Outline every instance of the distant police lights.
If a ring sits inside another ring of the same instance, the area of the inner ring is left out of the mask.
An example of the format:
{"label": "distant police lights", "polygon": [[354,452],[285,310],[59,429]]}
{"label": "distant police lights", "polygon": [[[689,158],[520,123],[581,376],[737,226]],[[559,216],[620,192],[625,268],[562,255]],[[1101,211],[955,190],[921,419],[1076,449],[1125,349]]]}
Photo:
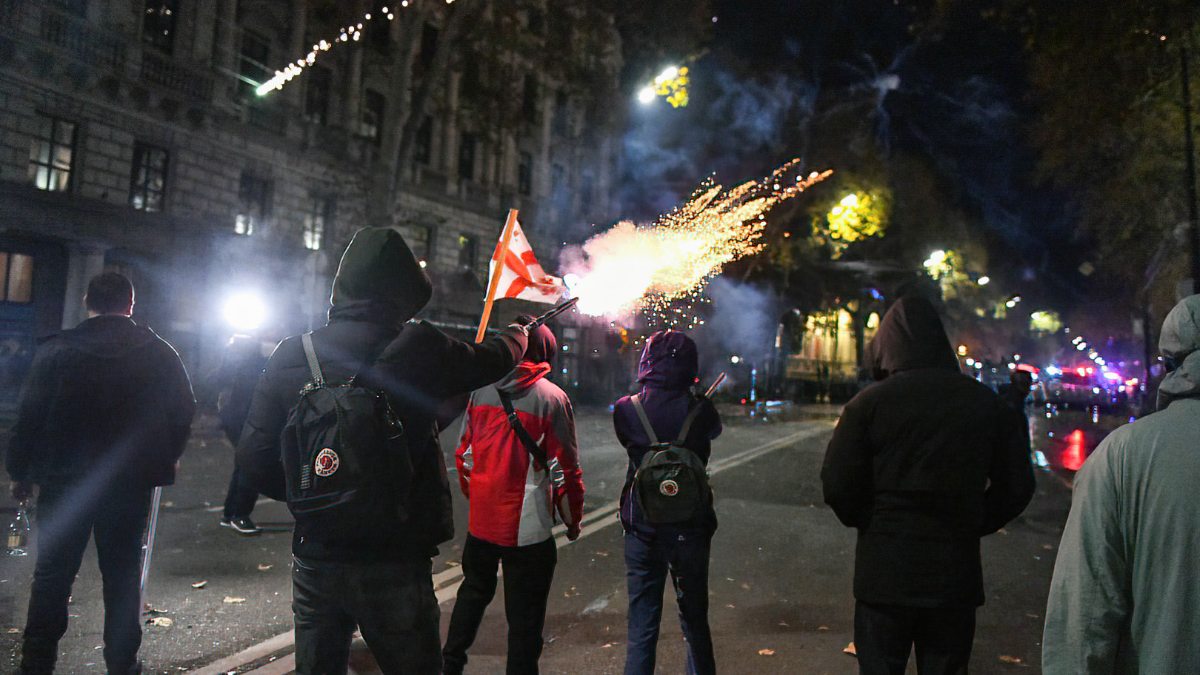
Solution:
{"label": "distant police lights", "polygon": [[248,332],[253,331],[262,326],[267,316],[267,308],[261,297],[254,293],[243,291],[231,295],[226,301],[222,309],[223,317],[228,324],[238,332]]}

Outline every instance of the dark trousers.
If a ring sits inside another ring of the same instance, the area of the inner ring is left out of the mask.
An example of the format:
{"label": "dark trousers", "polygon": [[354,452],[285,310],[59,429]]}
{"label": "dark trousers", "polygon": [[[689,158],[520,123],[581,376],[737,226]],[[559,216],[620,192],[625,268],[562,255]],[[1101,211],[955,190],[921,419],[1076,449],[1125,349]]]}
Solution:
{"label": "dark trousers", "polygon": [[654,673],[666,578],[669,572],[674,586],[682,629],[687,645],[687,672],[691,675],[712,675],[716,669],[711,635],[708,620],[708,572],[711,534],[703,531],[671,531],[662,531],[651,537],[628,532],[624,535],[628,593],[629,597],[626,675],[650,675]]}
{"label": "dark trousers", "polygon": [[258,492],[248,485],[240,469],[235,467],[231,476],[224,504],[224,519],[231,520],[250,517],[258,498]]}
{"label": "dark trousers", "polygon": [[498,566],[503,565],[505,612],[508,625],[507,674],[536,674],[543,645],[543,629],[550,588],[557,559],[557,550],[553,537],[537,544],[518,547],[498,546],[467,534],[462,557],[463,582],[459,589],[443,654],[446,673],[461,673],[467,662],[467,651],[474,640],[486,609],[496,591]]}
{"label": "dark trousers", "polygon": [[36,561],[24,637],[21,669],[24,674],[53,672],[59,641],[66,632],[68,621],[68,601],[89,540],[94,533],[99,567],[101,571],[105,612],[104,631],[104,659],[109,673],[135,673],[141,638],[140,577],[141,546],[150,506],[151,489],[102,488],[86,483],[71,485],[41,485],[37,502],[38,537]]}
{"label": "dark trousers", "polygon": [[293,607],[295,628],[296,672],[300,675],[341,675],[347,672],[352,637],[357,626],[383,673],[387,675],[437,675],[441,668],[439,631],[440,613],[432,584],[430,559],[393,562],[363,563],[340,563],[305,560],[293,557]]}
{"label": "dark trousers", "polygon": [[864,675],[904,675],[911,650],[915,647],[917,670],[922,675],[955,675],[967,673],[975,627],[976,608],[918,608],[868,604],[860,601],[856,605],[854,638],[860,672]]}

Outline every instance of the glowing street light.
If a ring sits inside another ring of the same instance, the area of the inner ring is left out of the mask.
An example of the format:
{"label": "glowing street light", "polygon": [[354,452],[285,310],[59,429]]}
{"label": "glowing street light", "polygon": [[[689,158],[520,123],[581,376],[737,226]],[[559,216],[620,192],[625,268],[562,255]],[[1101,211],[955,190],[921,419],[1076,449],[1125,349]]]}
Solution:
{"label": "glowing street light", "polygon": [[226,301],[222,310],[223,318],[231,327],[240,332],[250,332],[260,327],[265,321],[267,314],[267,309],[265,303],[256,293],[244,291],[230,296]]}
{"label": "glowing street light", "polygon": [[980,286],[987,286],[990,282],[990,277],[985,275],[978,278],[977,283]]}

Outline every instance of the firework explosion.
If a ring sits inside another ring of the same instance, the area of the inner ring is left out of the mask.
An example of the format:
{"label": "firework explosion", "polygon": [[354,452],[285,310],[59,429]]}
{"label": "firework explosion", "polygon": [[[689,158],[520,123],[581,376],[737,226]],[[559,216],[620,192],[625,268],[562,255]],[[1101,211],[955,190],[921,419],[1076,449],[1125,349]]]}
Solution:
{"label": "firework explosion", "polygon": [[687,202],[645,227],[626,221],[576,247],[564,250],[561,267],[572,295],[580,298],[579,310],[587,315],[619,318],[641,310],[662,315],[676,301],[695,298],[710,279],[721,272],[725,265],[762,250],[761,238],[766,225],[765,213],[781,202],[791,198],[831,175],[833,171],[815,172],[789,182],[785,176],[794,170],[798,160],[791,160],[760,181],[750,181],[727,190],[708,179]]}

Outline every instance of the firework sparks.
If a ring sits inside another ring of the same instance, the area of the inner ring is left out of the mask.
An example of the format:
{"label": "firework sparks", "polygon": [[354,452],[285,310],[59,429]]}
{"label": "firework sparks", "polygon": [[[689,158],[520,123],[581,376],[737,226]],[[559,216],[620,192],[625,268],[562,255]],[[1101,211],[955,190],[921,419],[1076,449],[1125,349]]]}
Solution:
{"label": "firework sparks", "polygon": [[687,202],[645,227],[626,221],[576,247],[569,247],[563,254],[562,268],[572,295],[580,298],[579,311],[592,316],[621,317],[643,309],[662,313],[675,301],[696,296],[727,264],[761,251],[767,211],[781,202],[792,198],[831,175],[833,171],[815,172],[787,181],[799,160],[792,160],[761,180],[747,182],[727,190],[710,180],[703,183]]}

